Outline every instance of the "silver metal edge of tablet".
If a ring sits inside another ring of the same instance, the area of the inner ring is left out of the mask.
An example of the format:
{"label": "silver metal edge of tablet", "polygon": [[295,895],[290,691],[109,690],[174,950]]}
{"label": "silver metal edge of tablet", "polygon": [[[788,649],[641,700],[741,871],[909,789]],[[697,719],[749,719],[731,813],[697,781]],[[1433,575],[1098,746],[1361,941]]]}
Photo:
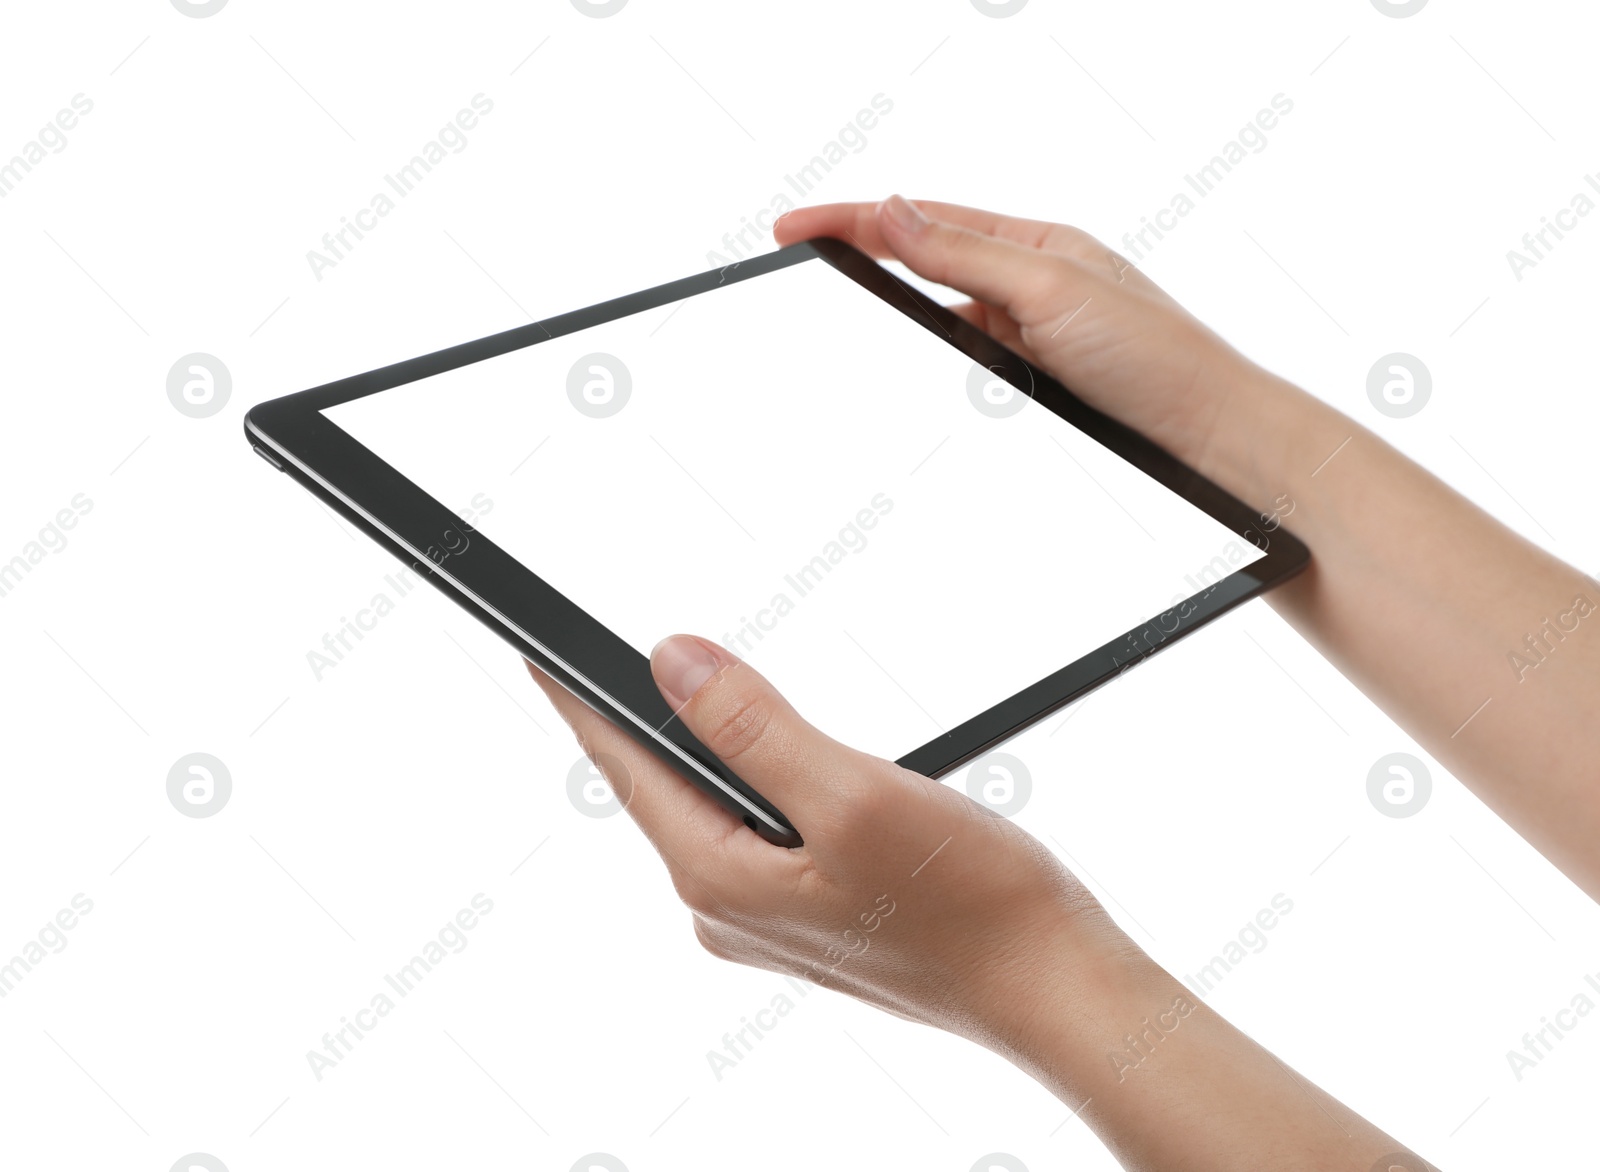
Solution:
{"label": "silver metal edge of tablet", "polygon": [[532,636],[464,584],[449,574],[347,495],[269,437],[253,422],[246,420],[246,429],[270,447],[417,559],[433,566],[432,572],[446,579],[456,589],[612,705],[615,712],[620,713],[654,740],[670,749],[675,756],[732,798],[744,810],[781,837],[790,837],[792,830],[776,822],[762,810],[644,721],[585,675]]}

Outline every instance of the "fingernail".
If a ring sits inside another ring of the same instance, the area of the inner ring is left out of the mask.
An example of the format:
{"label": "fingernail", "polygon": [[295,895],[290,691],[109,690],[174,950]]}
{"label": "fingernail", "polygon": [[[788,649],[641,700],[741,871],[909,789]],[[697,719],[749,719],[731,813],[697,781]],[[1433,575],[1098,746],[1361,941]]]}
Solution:
{"label": "fingernail", "polygon": [[930,222],[913,204],[896,193],[885,200],[881,206],[889,219],[899,228],[909,233],[918,233]]}
{"label": "fingernail", "polygon": [[710,679],[725,665],[712,645],[693,636],[675,635],[661,641],[653,650],[651,660],[652,673],[663,694],[674,709],[681,708]]}

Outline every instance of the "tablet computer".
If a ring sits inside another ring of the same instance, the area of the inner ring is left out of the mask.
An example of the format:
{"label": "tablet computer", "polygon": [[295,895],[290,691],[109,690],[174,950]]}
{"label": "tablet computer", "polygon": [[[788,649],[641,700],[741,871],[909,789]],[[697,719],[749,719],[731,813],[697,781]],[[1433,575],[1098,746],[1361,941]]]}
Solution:
{"label": "tablet computer", "polygon": [[818,239],[254,406],[243,421],[253,449],[412,567],[532,661],[769,840],[792,847],[802,841],[789,819],[690,735],[655,687],[647,656],[662,636],[685,631],[717,640],[771,678],[806,717],[834,737],[936,779],[1306,566],[1309,552],[1296,538],[843,241]]}

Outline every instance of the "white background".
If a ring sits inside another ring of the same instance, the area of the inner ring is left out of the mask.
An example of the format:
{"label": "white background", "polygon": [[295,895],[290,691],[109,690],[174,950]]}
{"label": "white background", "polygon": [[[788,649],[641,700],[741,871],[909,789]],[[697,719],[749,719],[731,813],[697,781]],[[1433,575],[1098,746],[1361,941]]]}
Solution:
{"label": "white background", "polygon": [[[381,590],[393,561],[247,452],[238,423],[251,403],[692,272],[880,91],[895,107],[813,195],[873,199],[894,190],[1073,222],[1115,243],[1281,92],[1295,110],[1143,263],[1148,272],[1243,350],[1361,419],[1522,532],[1592,573],[1594,216],[1518,282],[1504,255],[1597,169],[1590,9],[1437,1],[1407,20],[1383,16],[1368,2],[1028,6],[992,20],[966,0],[772,9],[634,1],[611,19],[586,18],[566,2],[448,6],[234,2],[206,20],[143,2],[7,7],[0,157],[20,149],[79,92],[95,107],[0,203],[6,385],[0,561],[18,553],[79,492],[94,505],[0,605],[8,756],[0,831],[0,956],[11,956],[81,892],[94,908],[0,1003],[0,1159],[21,1167],[166,1169],[195,1151],[238,1169],[485,1164],[563,1169],[599,1150],[635,1169],[909,1166],[963,1170],[999,1150],[1034,1168],[1114,1166],[1066,1108],[988,1053],[815,991],[719,1083],[704,1055],[787,985],[702,956],[658,862],[624,818],[585,818],[566,796],[576,750],[504,646],[433,592],[413,591],[320,683],[306,653]],[[1286,1061],[1447,1169],[1588,1159],[1600,1020],[1591,1017],[1518,1082],[1504,1057],[1600,971],[1597,908],[1435,765],[1432,801],[1413,818],[1385,818],[1365,796],[1372,762],[1415,745],[1258,602],[1010,745],[1035,780],[1020,822],[1065,856],[1135,938],[1177,975],[1195,972],[1280,891],[1295,908],[1209,1000]],[[480,91],[495,110],[347,259],[315,278],[305,256]],[[479,891],[494,908],[422,986],[319,1083],[305,1058]],[[1434,374],[1433,400],[1412,419],[1390,420],[1367,403],[1366,371],[1392,350],[1419,355]],[[234,793],[214,817],[184,818],[166,798],[167,769],[193,751],[225,761]],[[190,419],[167,401],[167,370],[197,350],[228,365],[233,395],[218,415]]]}

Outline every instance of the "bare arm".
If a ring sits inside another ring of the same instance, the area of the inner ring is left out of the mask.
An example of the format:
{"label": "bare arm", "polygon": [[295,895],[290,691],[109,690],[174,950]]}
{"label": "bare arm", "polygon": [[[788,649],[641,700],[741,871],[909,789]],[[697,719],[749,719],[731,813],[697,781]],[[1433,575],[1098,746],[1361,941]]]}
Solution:
{"label": "bare arm", "polygon": [[1289,527],[1316,552],[1309,571],[1267,597],[1270,604],[1431,753],[1586,892],[1600,900],[1600,614],[1600,593],[1591,579],[1519,536],[1361,426],[1297,389],[1266,376],[1236,404],[1254,403],[1251,427],[1219,426],[1205,471],[1245,500],[1265,508],[1281,493],[1295,502]]}

